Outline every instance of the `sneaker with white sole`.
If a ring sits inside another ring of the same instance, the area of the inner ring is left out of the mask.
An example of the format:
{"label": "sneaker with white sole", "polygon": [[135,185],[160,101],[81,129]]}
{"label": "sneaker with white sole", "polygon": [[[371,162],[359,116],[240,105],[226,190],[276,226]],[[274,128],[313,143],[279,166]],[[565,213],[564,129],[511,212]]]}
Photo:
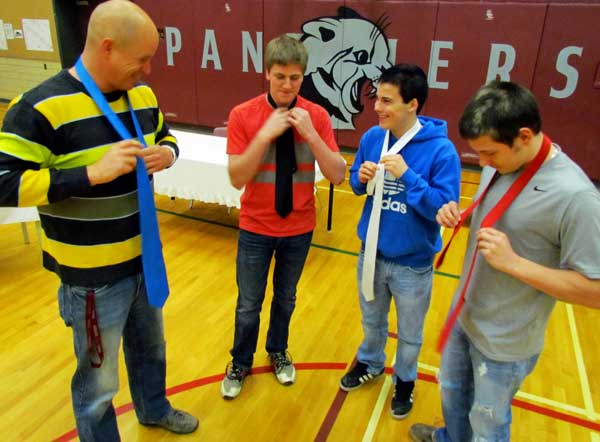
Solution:
{"label": "sneaker with white sole", "polygon": [[383,368],[379,373],[368,373],[368,365],[359,361],[357,361],[353,368],[349,372],[344,375],[340,381],[339,385],[341,389],[348,392],[356,389],[360,387],[364,384],[373,380],[383,374],[384,370]]}
{"label": "sneaker with white sole", "polygon": [[225,375],[221,384],[221,393],[223,398],[230,400],[238,396],[241,390],[244,379],[249,373],[249,369],[244,369],[238,366],[233,361],[227,365],[227,366]]}
{"label": "sneaker with white sole", "polygon": [[276,377],[279,383],[286,386],[291,385],[295,382],[296,375],[296,371],[291,358],[290,354],[287,352],[279,352],[275,353],[270,353],[269,358],[274,371]]}
{"label": "sneaker with white sole", "polygon": [[394,389],[394,393],[391,402],[391,414],[394,419],[402,419],[406,418],[412,409],[413,405],[413,393],[415,382],[411,381],[405,382],[398,379]]}

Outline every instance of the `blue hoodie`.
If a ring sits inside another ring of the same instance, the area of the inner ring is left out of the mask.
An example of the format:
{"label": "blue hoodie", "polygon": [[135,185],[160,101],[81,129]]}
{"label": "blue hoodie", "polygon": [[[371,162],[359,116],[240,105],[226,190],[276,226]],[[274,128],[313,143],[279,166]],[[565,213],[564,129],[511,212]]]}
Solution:
{"label": "blue hoodie", "polygon": [[[459,195],[461,167],[459,158],[452,142],[447,138],[447,125],[445,121],[428,117],[418,116],[422,128],[400,152],[409,168],[399,180],[390,173],[386,172],[378,244],[378,255],[406,266],[423,267],[431,264],[435,255],[441,248],[440,228],[435,219],[438,209],[444,204],[450,201],[458,201]],[[362,136],[357,154],[350,170],[350,184],[355,194],[361,195],[366,193],[366,184],[362,184],[358,178],[358,172],[363,162],[368,161],[378,163],[386,130],[376,125],[370,129]],[[373,202],[373,196],[367,196],[357,230],[358,235],[364,245]],[[396,143],[396,138],[390,133],[389,147]]]}

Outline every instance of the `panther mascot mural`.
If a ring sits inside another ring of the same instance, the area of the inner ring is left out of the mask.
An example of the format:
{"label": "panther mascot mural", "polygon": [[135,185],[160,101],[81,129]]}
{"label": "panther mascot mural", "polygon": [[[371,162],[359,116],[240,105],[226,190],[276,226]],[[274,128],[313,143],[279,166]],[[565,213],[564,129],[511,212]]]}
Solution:
{"label": "panther mascot mural", "polygon": [[348,7],[339,7],[337,16],[314,18],[302,24],[300,39],[307,49],[309,57],[301,92],[302,96],[322,106],[329,112],[334,129],[354,129],[353,116],[360,114],[364,108],[361,102],[361,92],[367,80],[372,84],[366,95],[373,95],[375,91],[375,84],[381,72],[391,66],[388,40],[384,33],[385,26],[381,18],[377,23],[369,20]]}

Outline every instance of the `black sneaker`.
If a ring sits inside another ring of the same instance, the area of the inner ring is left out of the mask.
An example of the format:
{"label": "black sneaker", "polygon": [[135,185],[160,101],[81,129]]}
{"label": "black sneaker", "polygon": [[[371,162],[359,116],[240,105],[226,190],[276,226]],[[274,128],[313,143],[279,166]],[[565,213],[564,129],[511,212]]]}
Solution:
{"label": "black sneaker", "polygon": [[369,382],[381,375],[385,371],[382,369],[378,374],[373,374],[368,372],[368,365],[361,362],[357,361],[353,368],[349,372],[344,375],[340,381],[339,385],[341,389],[348,392],[356,389],[360,387],[365,383]]}
{"label": "black sneaker", "polygon": [[415,383],[414,381],[404,382],[398,379],[395,388],[393,397],[391,403],[391,414],[394,419],[403,419],[408,416],[413,406],[413,392]]}

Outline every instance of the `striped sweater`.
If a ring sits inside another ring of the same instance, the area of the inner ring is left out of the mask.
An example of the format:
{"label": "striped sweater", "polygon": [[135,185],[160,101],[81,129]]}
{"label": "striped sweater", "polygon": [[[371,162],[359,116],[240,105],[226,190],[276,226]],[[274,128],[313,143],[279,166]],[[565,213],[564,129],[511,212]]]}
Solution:
{"label": "striped sweater", "polygon": [[[87,176],[86,166],[98,161],[120,137],[87,94],[79,81],[64,70],[33,89],[13,100],[6,115],[0,136],[0,206],[38,206],[43,231],[42,236],[43,263],[45,268],[56,273],[63,283],[91,287],[97,287],[137,273],[141,272],[141,243],[135,170],[108,183],[91,186]],[[128,93],[148,145],[160,144],[167,145],[178,152],[175,138],[171,135],[152,91],[147,85],[141,84],[132,89]],[[104,94],[110,105],[131,133],[136,134],[123,91]]]}

